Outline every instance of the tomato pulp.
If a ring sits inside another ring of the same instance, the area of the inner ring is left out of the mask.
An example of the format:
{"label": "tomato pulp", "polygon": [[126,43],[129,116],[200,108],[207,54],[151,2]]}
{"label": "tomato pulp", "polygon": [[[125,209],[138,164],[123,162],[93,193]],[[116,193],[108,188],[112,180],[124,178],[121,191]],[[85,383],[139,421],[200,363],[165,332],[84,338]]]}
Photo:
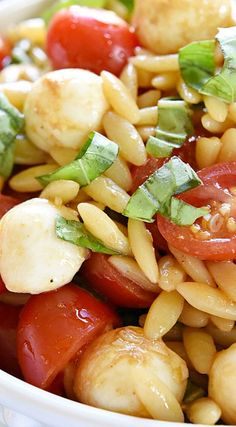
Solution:
{"label": "tomato pulp", "polygon": [[236,259],[236,198],[234,194],[234,187],[236,183],[236,161],[213,165],[203,169],[197,173],[204,184],[181,195],[182,200],[197,207],[209,205],[211,213],[206,217],[197,221],[194,226],[178,226],[168,220],[160,215],[157,215],[157,222],[159,230],[168,243],[187,254],[197,257],[204,260],[229,260]]}

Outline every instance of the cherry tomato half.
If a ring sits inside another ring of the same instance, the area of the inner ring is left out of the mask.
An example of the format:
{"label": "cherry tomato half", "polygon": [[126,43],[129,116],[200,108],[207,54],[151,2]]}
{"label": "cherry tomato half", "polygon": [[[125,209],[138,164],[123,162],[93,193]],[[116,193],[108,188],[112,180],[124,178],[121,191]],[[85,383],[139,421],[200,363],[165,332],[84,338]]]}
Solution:
{"label": "cherry tomato half", "polygon": [[21,373],[19,365],[17,360],[16,341],[16,331],[20,313],[21,307],[12,306],[4,303],[0,302],[0,368],[9,373],[17,377],[21,377]]}
{"label": "cherry tomato half", "polygon": [[63,287],[55,291],[32,296],[26,304],[22,311],[18,328],[17,340],[18,354],[19,361],[25,380],[30,383],[44,389],[48,388],[60,372],[65,368],[67,364],[78,352],[82,347],[96,336],[113,326],[119,325],[119,320],[117,316],[111,309],[84,290],[75,285],[71,284]]}
{"label": "cherry tomato half", "polygon": [[[194,233],[189,226],[177,226],[164,217],[157,215],[157,222],[159,230],[165,239],[174,247],[186,253],[204,260],[227,260],[236,259],[236,235],[235,231],[231,231],[227,226],[228,216],[219,216],[221,226],[213,230],[210,222],[204,223],[201,219],[196,222],[200,225],[200,234]],[[236,161],[214,165],[203,169],[198,174],[204,184],[196,188],[181,195],[181,199],[197,207],[211,205],[211,219],[213,215],[220,214],[220,209],[223,203],[227,203],[230,207],[231,211],[229,215],[234,221],[236,214],[235,208],[236,204],[236,197],[228,190],[236,185]],[[205,231],[203,236],[201,231]]]}
{"label": "cherry tomato half", "polygon": [[73,6],[68,9],[59,12],[53,17],[48,30],[46,47],[48,55],[52,62],[54,69],[69,68],[80,68],[87,69],[98,74],[103,70],[107,70],[116,75],[119,75],[130,56],[134,55],[134,48],[138,44],[136,36],[132,28],[124,21],[112,12],[104,10]]}
{"label": "cherry tomato half", "polygon": [[120,307],[141,308],[149,307],[157,295],[143,289],[136,283],[123,275],[108,261],[108,257],[102,254],[96,253],[92,253],[89,259],[85,261],[80,271],[82,275],[91,287],[93,289],[99,293],[107,297],[109,301]]}
{"label": "cherry tomato half", "polygon": [[1,35],[0,36],[0,70],[7,64],[10,58],[11,52],[11,47],[8,41]]}

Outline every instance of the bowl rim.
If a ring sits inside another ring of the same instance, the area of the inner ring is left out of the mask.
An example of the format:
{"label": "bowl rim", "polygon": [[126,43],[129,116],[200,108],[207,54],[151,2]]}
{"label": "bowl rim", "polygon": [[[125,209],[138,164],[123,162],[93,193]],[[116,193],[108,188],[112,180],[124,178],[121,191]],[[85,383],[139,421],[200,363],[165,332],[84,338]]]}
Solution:
{"label": "bowl rim", "polygon": [[[93,423],[97,427],[104,427],[105,423],[111,427],[129,426],[136,427],[157,427],[157,423],[163,427],[183,427],[184,423],[171,422],[137,417],[118,413],[94,407],[62,397],[36,387],[1,370],[0,371],[0,404],[4,405],[13,410],[30,417],[34,416],[31,414],[37,414],[35,420],[45,422],[45,417],[50,420],[52,426],[58,426],[58,416],[67,423],[70,422],[69,427],[78,426],[78,420]],[[24,408],[22,413],[22,407]]]}

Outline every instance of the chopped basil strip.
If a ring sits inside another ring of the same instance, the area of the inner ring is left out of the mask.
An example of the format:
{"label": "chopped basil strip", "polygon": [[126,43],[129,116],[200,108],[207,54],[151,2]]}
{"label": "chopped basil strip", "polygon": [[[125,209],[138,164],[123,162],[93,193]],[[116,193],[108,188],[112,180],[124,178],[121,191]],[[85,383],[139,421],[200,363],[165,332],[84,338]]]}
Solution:
{"label": "chopped basil strip", "polygon": [[224,64],[222,69],[220,73],[208,80],[201,90],[201,94],[202,93],[206,95],[211,95],[221,99],[228,103],[236,101],[236,27],[232,27],[228,28],[221,28],[216,36],[219,43],[224,56]]}
{"label": "chopped basil strip", "polygon": [[113,255],[118,253],[105,246],[91,234],[86,230],[83,224],[78,221],[72,220],[67,220],[59,215],[56,220],[56,236],[64,240],[78,246],[90,249],[94,252],[98,252]]}
{"label": "chopped basil strip", "polygon": [[208,40],[204,41],[195,42],[191,43],[184,47],[179,50],[179,64],[181,73],[184,80],[187,85],[199,91],[209,79],[214,76],[215,68],[215,58],[214,54],[215,50],[215,40]]}
{"label": "chopped basil strip", "polygon": [[[152,222],[152,217],[158,212],[167,217],[172,221],[178,224],[183,225],[186,221],[189,226],[190,218],[194,220],[198,217],[207,214],[206,210],[201,210],[201,215],[199,208],[192,208],[196,210],[195,214],[186,203],[172,201],[173,196],[199,186],[202,182],[201,181],[193,169],[176,156],[174,156],[165,164],[151,175],[149,177],[136,191],[132,196],[127,204],[123,214],[128,217],[148,222]],[[186,219],[182,217],[180,219],[180,212],[183,216],[186,212]]]}
{"label": "chopped basil strip", "polygon": [[0,175],[7,179],[10,175],[13,167],[14,159],[14,143],[16,135],[23,129],[24,123],[24,117],[14,106],[10,104],[7,98],[0,92]]}
{"label": "chopped basil strip", "polygon": [[193,127],[191,119],[191,113],[186,102],[185,101],[173,98],[163,98],[158,103],[158,125],[156,131],[156,137],[150,137],[146,146],[146,151],[154,157],[165,157],[170,156],[174,148],[178,148],[182,146],[187,136],[193,134]]}
{"label": "chopped basil strip", "polygon": [[152,155],[152,157],[159,158],[163,158],[171,156],[173,149],[177,146],[153,136],[150,136],[148,140],[146,146],[146,152]]}
{"label": "chopped basil strip", "polygon": [[87,7],[102,8],[106,5],[106,0],[61,0],[57,2],[52,6],[43,12],[42,17],[45,21],[47,24],[52,19],[53,15],[62,9],[64,9],[74,5],[87,6]]}
{"label": "chopped basil strip", "polygon": [[[179,225],[192,225],[195,221],[197,219],[209,213],[208,209],[206,208],[197,208],[193,206],[188,204],[181,200],[174,197],[172,197],[171,200],[170,207],[170,211],[168,217],[170,217],[172,222],[173,222]],[[161,210],[160,213],[162,213]]]}
{"label": "chopped basil strip", "polygon": [[195,384],[190,380],[188,380],[187,387],[185,392],[184,399],[183,398],[184,403],[190,403],[193,401],[206,395],[206,393],[203,388],[202,388]]}
{"label": "chopped basil strip", "polygon": [[198,90],[202,94],[214,96],[228,103],[236,101],[236,26],[234,27],[224,28],[220,28],[216,38],[219,43],[224,56],[224,64],[220,71],[215,74],[215,63],[214,59],[215,47],[215,41],[210,41],[194,42],[179,50],[179,63],[182,76],[186,84]]}
{"label": "chopped basil strip", "polygon": [[119,0],[128,10],[130,14],[133,10],[134,6],[134,0]]}
{"label": "chopped basil strip", "polygon": [[65,180],[71,180],[77,182],[82,186],[85,186],[89,184],[111,166],[115,160],[118,154],[118,145],[97,132],[91,132],[87,141],[82,148],[75,160],[49,174],[37,177],[37,180],[44,186],[53,181],[62,179]]}

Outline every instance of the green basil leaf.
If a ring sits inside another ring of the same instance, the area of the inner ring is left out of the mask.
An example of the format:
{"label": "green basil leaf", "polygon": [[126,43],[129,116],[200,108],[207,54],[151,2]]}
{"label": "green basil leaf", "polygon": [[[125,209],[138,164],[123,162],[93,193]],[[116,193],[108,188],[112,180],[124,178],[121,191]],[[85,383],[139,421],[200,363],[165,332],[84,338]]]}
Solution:
{"label": "green basil leaf", "polygon": [[49,174],[37,177],[37,180],[44,186],[53,181],[62,179],[65,180],[71,180],[77,182],[82,186],[85,186],[89,184],[111,166],[115,160],[118,154],[118,145],[97,132],[92,132],[76,158],[73,162],[60,168]]}
{"label": "green basil leaf", "polygon": [[118,0],[128,9],[129,13],[133,13],[132,12],[134,8],[134,0]]}
{"label": "green basil leaf", "polygon": [[103,253],[113,255],[118,253],[113,250],[108,248],[85,229],[84,225],[78,221],[72,220],[67,220],[59,215],[56,220],[56,235],[63,240],[71,243],[75,245],[89,249],[95,252]]}
{"label": "green basil leaf", "polygon": [[179,225],[185,226],[192,225],[198,218],[203,216],[209,213],[209,210],[205,208],[197,208],[189,204],[188,204],[181,200],[174,197],[172,197],[171,200],[170,207],[170,211],[168,216],[171,221],[176,224]]}
{"label": "green basil leaf", "polygon": [[57,2],[52,6],[43,12],[42,17],[48,25],[54,14],[61,10],[69,7],[75,5],[85,6],[89,7],[100,8],[104,8],[106,3],[106,0],[61,0]]}
{"label": "green basil leaf", "polygon": [[179,64],[182,77],[186,84],[191,87],[199,91],[209,79],[214,76],[215,68],[215,40],[208,40],[206,41],[200,41],[191,43],[187,45],[179,50]]}
{"label": "green basil leaf", "polygon": [[0,175],[7,179],[10,175],[13,167],[14,159],[14,143],[16,135],[21,131],[24,125],[24,117],[14,106],[10,104],[7,98],[0,92]]}
{"label": "green basil leaf", "polygon": [[178,147],[177,146],[153,136],[150,136],[148,140],[146,145],[146,149],[147,153],[156,158],[161,158],[170,157],[174,148]]}
{"label": "green basil leaf", "polygon": [[123,213],[124,216],[148,222],[152,222],[152,217],[158,212],[166,216],[170,217],[171,213],[171,200],[172,196],[176,195],[198,186],[202,183],[201,181],[193,169],[176,156],[174,156],[165,164],[151,175],[148,178],[136,191],[131,197]]}
{"label": "green basil leaf", "polygon": [[158,125],[156,131],[156,137],[150,137],[146,146],[146,151],[154,157],[163,157],[170,156],[174,148],[180,148],[188,136],[193,134],[193,127],[191,117],[191,111],[185,101],[173,98],[162,98],[158,103]]}
{"label": "green basil leaf", "polygon": [[203,94],[207,95],[211,95],[221,99],[228,103],[236,101],[236,27],[232,27],[228,28],[221,28],[216,36],[219,43],[222,51],[224,55],[224,64],[222,70],[218,74],[207,81],[200,91]]}

